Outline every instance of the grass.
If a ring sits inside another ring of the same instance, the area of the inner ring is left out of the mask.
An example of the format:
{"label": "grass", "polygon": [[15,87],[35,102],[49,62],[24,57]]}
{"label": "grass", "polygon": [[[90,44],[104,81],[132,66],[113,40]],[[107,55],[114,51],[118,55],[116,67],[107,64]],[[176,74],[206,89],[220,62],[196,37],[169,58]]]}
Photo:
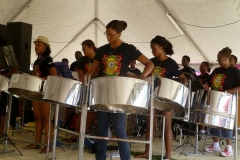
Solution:
{"label": "grass", "polygon": [[[152,160],[161,160],[161,155],[152,155]],[[130,154],[133,156],[135,156],[140,154],[143,152],[131,151],[130,150]],[[171,160],[177,160],[175,159],[171,158],[173,159]]]}

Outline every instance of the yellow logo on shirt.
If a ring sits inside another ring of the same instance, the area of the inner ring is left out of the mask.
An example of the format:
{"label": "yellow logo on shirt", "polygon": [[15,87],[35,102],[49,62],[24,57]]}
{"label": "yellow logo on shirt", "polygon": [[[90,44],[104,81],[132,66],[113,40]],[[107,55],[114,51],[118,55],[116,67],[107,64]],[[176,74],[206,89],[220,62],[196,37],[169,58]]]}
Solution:
{"label": "yellow logo on shirt", "polygon": [[162,68],[158,66],[156,66],[152,72],[152,76],[157,77],[165,77],[166,68]]}
{"label": "yellow logo on shirt", "polygon": [[107,56],[109,55],[104,55],[102,59],[102,62],[104,66],[103,65],[104,71],[103,69],[103,74],[107,76],[118,76],[120,73],[121,64],[120,61],[122,60],[122,56],[120,55],[113,55]]}
{"label": "yellow logo on shirt", "polygon": [[222,91],[223,91],[223,84],[226,78],[226,75],[224,74],[215,74],[212,78],[211,83],[211,87],[213,90]]}

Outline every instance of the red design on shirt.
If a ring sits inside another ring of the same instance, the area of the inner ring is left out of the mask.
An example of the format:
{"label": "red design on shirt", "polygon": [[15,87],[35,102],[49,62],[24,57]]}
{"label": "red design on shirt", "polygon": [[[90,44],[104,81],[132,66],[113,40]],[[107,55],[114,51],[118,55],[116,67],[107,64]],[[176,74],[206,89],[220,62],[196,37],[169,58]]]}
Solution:
{"label": "red design on shirt", "polygon": [[38,65],[34,65],[33,69],[34,73],[33,71],[34,75],[33,76],[41,77],[41,75],[40,66]]}
{"label": "red design on shirt", "polygon": [[226,78],[226,75],[224,74],[216,74],[212,77],[211,82],[211,88],[214,89],[212,90],[223,91],[223,84]]}
{"label": "red design on shirt", "polygon": [[157,66],[153,69],[152,74],[152,76],[157,77],[165,77],[166,69],[167,68],[164,68]]}
{"label": "red design on shirt", "polygon": [[121,55],[103,55],[102,61],[103,65],[103,74],[106,76],[118,76],[120,74],[120,70],[122,65],[121,63],[122,57]]}

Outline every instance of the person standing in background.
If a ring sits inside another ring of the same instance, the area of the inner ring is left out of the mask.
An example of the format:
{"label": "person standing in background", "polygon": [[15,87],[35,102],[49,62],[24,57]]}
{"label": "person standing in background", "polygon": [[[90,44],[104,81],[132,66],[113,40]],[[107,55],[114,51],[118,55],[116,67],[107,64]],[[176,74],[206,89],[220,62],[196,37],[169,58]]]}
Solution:
{"label": "person standing in background", "polygon": [[67,66],[69,66],[69,60],[67,58],[63,58],[62,61],[63,62],[67,63]]}
{"label": "person standing in background", "polygon": [[232,66],[234,67],[237,63],[238,59],[235,55],[231,55],[231,63],[230,61],[231,65]]}
{"label": "person standing in background", "polygon": [[141,75],[141,71],[137,68],[135,67],[136,63],[136,61],[130,61],[130,66],[128,70],[130,72],[136,75]]}
{"label": "person standing in background", "polygon": [[70,70],[73,71],[78,71],[78,64],[79,66],[78,62],[82,56],[83,56],[81,51],[76,51],[75,54],[75,59],[77,60],[70,65]]}

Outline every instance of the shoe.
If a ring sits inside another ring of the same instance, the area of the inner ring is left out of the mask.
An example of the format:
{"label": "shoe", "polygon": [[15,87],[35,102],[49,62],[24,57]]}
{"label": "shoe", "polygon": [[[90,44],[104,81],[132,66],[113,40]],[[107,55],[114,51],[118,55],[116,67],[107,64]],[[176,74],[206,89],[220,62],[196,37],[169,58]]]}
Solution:
{"label": "shoe", "polygon": [[204,139],[205,133],[205,131],[204,130],[200,130],[199,135],[199,139]]}
{"label": "shoe", "polygon": [[206,152],[221,152],[220,146],[216,147],[215,148],[212,144],[210,147],[206,148],[205,149]]}
{"label": "shoe", "polygon": [[233,150],[231,149],[225,148],[225,150],[220,153],[220,156],[224,157],[228,157],[233,156]]}

